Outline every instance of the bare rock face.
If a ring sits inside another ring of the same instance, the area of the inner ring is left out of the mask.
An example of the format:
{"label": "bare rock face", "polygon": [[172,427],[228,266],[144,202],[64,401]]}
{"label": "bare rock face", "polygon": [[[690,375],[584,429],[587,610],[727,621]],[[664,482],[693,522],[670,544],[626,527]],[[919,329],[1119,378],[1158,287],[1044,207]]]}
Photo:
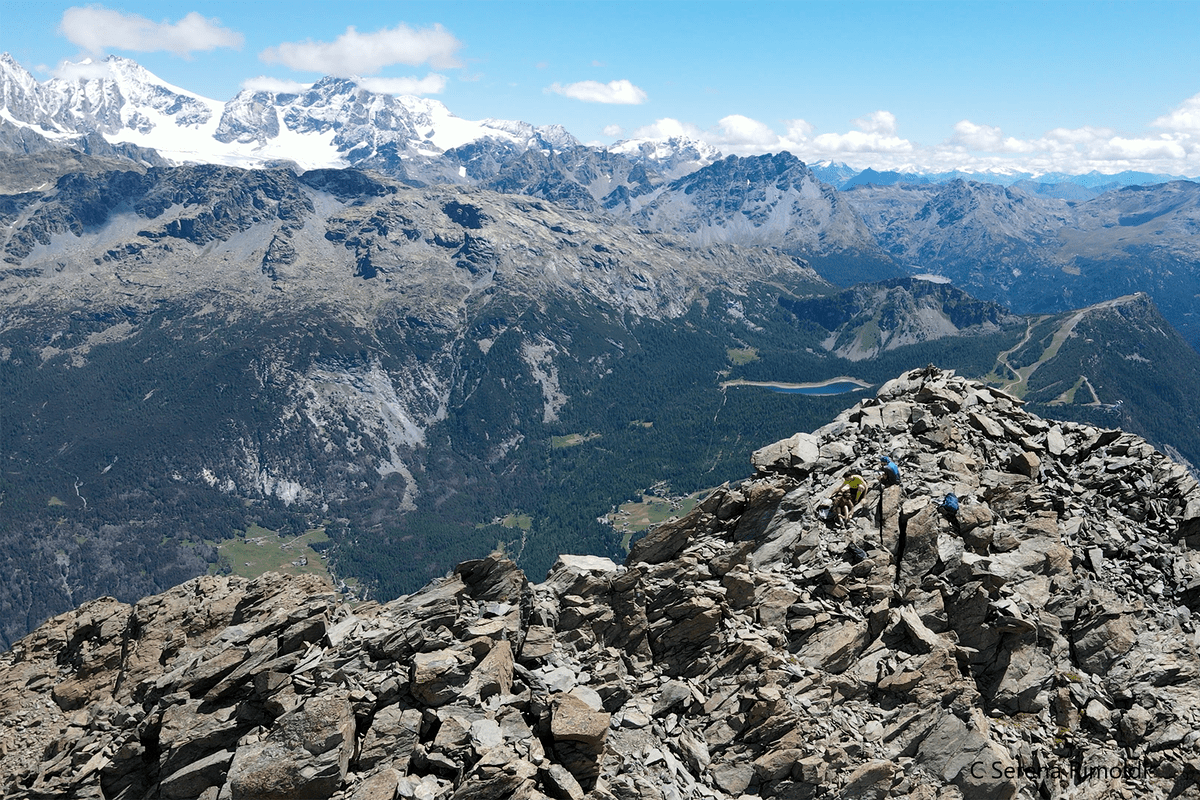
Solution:
{"label": "bare rock face", "polygon": [[[625,565],[590,556],[562,556],[538,585],[500,555],[465,563],[443,579],[385,605],[347,605],[315,579],[266,575],[258,580],[202,577],[132,606],[103,598],[52,620],[0,657],[0,793],[7,797],[395,800],[399,798],[911,798],[1180,797],[1198,795],[1200,671],[1193,611],[1200,606],[1200,554],[1193,550],[1200,488],[1188,472],[1133,435],[1035,418],[1004,392],[931,368],[904,374],[821,429],[759,450],[753,479],[717,489],[684,518],[667,523],[635,544]],[[826,499],[847,473],[872,474],[882,452],[902,467],[900,486],[872,487],[844,525],[826,517]],[[962,500],[956,516],[939,507],[950,491]]]}

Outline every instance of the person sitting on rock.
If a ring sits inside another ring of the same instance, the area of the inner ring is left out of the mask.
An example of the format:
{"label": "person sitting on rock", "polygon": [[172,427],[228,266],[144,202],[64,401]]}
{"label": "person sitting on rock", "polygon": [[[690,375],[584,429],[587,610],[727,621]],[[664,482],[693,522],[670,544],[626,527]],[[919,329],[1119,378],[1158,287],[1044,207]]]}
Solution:
{"label": "person sitting on rock", "polygon": [[868,487],[866,480],[859,474],[855,473],[846,477],[841,484],[834,490],[832,515],[837,522],[842,523],[848,522],[855,508],[865,495]]}
{"label": "person sitting on rock", "polygon": [[899,466],[889,457],[884,455],[879,458],[881,467],[880,481],[883,486],[900,485],[900,473]]}

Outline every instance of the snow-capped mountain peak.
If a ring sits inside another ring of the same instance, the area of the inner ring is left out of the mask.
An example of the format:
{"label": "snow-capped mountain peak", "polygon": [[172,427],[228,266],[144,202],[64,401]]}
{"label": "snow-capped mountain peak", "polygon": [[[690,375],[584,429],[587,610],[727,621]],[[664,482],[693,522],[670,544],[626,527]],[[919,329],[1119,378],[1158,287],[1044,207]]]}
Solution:
{"label": "snow-capped mountain peak", "polygon": [[7,53],[0,57],[0,117],[53,138],[74,139],[98,132],[111,143],[130,143],[153,149],[175,162],[220,163],[248,168],[288,160],[304,168],[397,165],[407,161],[436,158],[447,150],[484,139],[496,139],[517,149],[564,150],[580,143],[560,126],[534,126],[523,122],[488,119],[474,122],[457,117],[437,100],[375,92],[365,87],[359,78],[325,77],[297,93],[246,89],[225,103],[200,96],[164,81],[132,60],[115,56],[62,66],[59,76],[41,84]]}
{"label": "snow-capped mountain peak", "polygon": [[656,139],[640,138],[623,140],[615,143],[607,149],[611,152],[622,155],[637,163],[642,163],[655,169],[670,179],[677,178],[720,160],[723,156],[718,149],[704,142],[686,137],[680,136],[666,139]]}
{"label": "snow-capped mountain peak", "polygon": [[163,81],[134,61],[116,55],[99,62],[88,59],[78,63],[69,63],[60,68],[60,75],[40,86],[41,107],[56,129],[66,133],[83,133],[100,132],[112,141],[129,141],[146,146],[156,146],[147,137],[160,126],[200,128],[219,115],[221,104]]}

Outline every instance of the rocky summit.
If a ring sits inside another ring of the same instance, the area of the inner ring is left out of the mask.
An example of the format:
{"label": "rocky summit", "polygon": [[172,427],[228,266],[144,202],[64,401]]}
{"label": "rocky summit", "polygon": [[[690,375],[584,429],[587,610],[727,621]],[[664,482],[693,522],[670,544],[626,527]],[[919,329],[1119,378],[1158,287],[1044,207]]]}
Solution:
{"label": "rocky summit", "polygon": [[[561,556],[540,585],[499,554],[461,564],[449,575],[390,603],[349,605],[317,580],[267,574],[255,581],[207,575],[131,606],[103,598],[48,622],[0,657],[0,790],[6,798],[344,798],[859,798],[1160,798],[1200,795],[1200,664],[1193,612],[1200,599],[1200,487],[1187,471],[1132,434],[1037,418],[1011,395],[933,368],[906,373],[814,433],[800,433],[754,453],[755,477],[714,491],[687,516],[670,521],[635,543],[624,566],[592,556]],[[846,523],[823,511],[833,490],[854,471],[874,479],[882,453],[901,466],[900,485],[874,484]],[[956,516],[941,508],[950,492],[962,501]]]}

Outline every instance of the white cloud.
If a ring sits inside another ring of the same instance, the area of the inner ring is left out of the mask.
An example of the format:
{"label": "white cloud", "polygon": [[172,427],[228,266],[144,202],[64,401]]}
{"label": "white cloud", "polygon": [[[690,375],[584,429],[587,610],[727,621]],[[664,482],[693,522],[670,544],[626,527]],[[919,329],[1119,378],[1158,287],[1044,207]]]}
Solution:
{"label": "white cloud", "polygon": [[849,153],[874,153],[907,154],[913,152],[916,148],[912,142],[892,135],[859,131],[850,131],[843,134],[828,133],[819,135],[811,139],[812,151],[823,156],[835,157]]}
{"label": "white cloud", "polygon": [[955,134],[951,142],[969,150],[998,153],[1020,153],[1031,152],[1039,148],[1036,143],[1005,136],[999,127],[975,124],[968,120],[963,120],[955,125]]}
{"label": "white cloud", "polygon": [[719,142],[739,151],[751,150],[757,152],[765,152],[777,146],[782,140],[770,127],[763,123],[745,116],[736,114],[724,117],[719,121],[716,132],[709,135],[709,142],[717,146]]}
{"label": "white cloud", "polygon": [[786,136],[789,140],[798,141],[802,140],[808,137],[814,129],[813,125],[802,119],[785,120],[786,130]]}
{"label": "white cloud", "polygon": [[949,139],[934,145],[922,145],[897,135],[898,123],[894,113],[880,110],[851,121],[855,129],[844,132],[819,132],[805,119],[782,120],[783,134],[770,125],[742,115],[729,115],[708,130],[690,123],[667,117],[635,131],[634,138],[661,140],[680,136],[703,141],[725,153],[746,156],[789,151],[805,162],[843,161],[858,169],[937,172],[955,170],[1008,173],[1025,172],[1036,175],[1049,172],[1084,173],[1094,170],[1105,173],[1133,170],[1200,177],[1200,126],[1194,130],[1187,126],[1200,124],[1200,94],[1181,104],[1172,114],[1151,123],[1168,131],[1161,134],[1126,136],[1106,127],[1055,128],[1034,139],[1020,139],[1005,135],[1000,127],[963,120],[956,124]]}
{"label": "white cloud", "polygon": [[635,130],[631,138],[642,139],[665,140],[673,138],[684,138],[701,139],[704,134],[700,127],[671,118],[662,118],[650,125],[641,127]]}
{"label": "white cloud", "polygon": [[1110,129],[1086,126],[1076,129],[1056,128],[1046,133],[1040,141],[1046,143],[1046,146],[1063,145],[1074,147],[1092,145],[1109,139],[1115,136],[1115,132]]}
{"label": "white cloud", "polygon": [[615,80],[605,84],[591,80],[564,85],[555,82],[545,90],[585,102],[612,104],[640,105],[648,99],[644,91],[627,80]]}
{"label": "white cloud", "polygon": [[652,125],[637,129],[635,138],[664,139],[681,136],[702,141],[719,149],[724,153],[746,156],[777,152],[787,150],[805,160],[814,161],[847,153],[864,154],[910,154],[917,148],[913,143],[895,136],[896,120],[890,112],[878,111],[854,122],[870,131],[860,130],[839,134],[829,133],[811,137],[814,127],[804,119],[784,120],[786,131],[782,136],[765,123],[743,115],[736,114],[723,117],[713,129],[704,130],[692,124],[669,118],[660,119]]}
{"label": "white cloud", "polygon": [[895,115],[885,110],[878,110],[862,118],[853,120],[852,124],[864,132],[872,134],[879,134],[885,136],[892,136],[896,133],[897,124]]}
{"label": "white cloud", "polygon": [[[777,134],[767,125],[742,115],[730,115],[720,120],[716,129],[704,130],[693,124],[670,118],[662,118],[650,125],[641,127],[634,131],[631,138],[638,139],[665,140],[675,138],[690,139],[707,143],[727,154],[748,155],[757,155],[784,150],[794,150],[794,142]],[[794,122],[802,127],[808,124],[799,119]]]}
{"label": "white cloud", "polygon": [[351,26],[333,42],[306,41],[302,42],[286,42],[261,52],[258,58],[267,63],[280,63],[295,70],[312,71],[342,77],[374,74],[384,67],[395,64],[415,66],[426,63],[435,68],[462,67],[455,54],[464,45],[439,24],[426,29],[414,29],[402,23],[394,28],[363,34]]}
{"label": "white cloud", "polygon": [[1184,143],[1169,137],[1133,139],[1121,137],[1114,137],[1100,147],[1094,154],[1098,158],[1123,161],[1135,161],[1169,159],[1185,159],[1189,152]]}
{"label": "white cloud", "polygon": [[70,82],[107,79],[114,77],[107,62],[93,61],[89,59],[83,62],[63,62],[53,71],[54,77]]}
{"label": "white cloud", "polygon": [[279,94],[284,93],[299,93],[307,90],[313,84],[262,76],[245,80],[241,84],[242,89],[256,92],[261,91]]}
{"label": "white cloud", "polygon": [[370,91],[383,94],[402,95],[416,95],[439,94],[445,90],[447,79],[442,75],[435,73],[431,73],[423,78],[402,77],[388,78],[384,77],[358,78],[358,84]]}
{"label": "white cloud", "polygon": [[[437,94],[443,92],[448,80],[440,74],[432,73],[424,78],[404,77],[362,77],[352,76],[354,81],[363,88],[375,93],[398,95],[414,95]],[[281,93],[300,93],[310,88],[313,84],[262,76],[244,81],[241,85],[243,89]]]}
{"label": "white cloud", "polygon": [[219,20],[206,18],[193,11],[175,23],[163,22],[156,23],[144,17],[96,6],[68,8],[63,14],[59,29],[68,40],[94,55],[99,55],[110,49],[130,50],[141,52],[167,51],[183,57],[189,57],[193,52],[225,47],[239,49],[244,41],[243,34],[221,26]]}
{"label": "white cloud", "polygon": [[612,124],[604,127],[603,132],[604,135],[610,137],[619,137],[623,133],[623,129],[621,125]]}
{"label": "white cloud", "polygon": [[1200,93],[1185,101],[1177,108],[1170,113],[1153,121],[1153,126],[1170,130],[1187,133],[1200,134]]}

